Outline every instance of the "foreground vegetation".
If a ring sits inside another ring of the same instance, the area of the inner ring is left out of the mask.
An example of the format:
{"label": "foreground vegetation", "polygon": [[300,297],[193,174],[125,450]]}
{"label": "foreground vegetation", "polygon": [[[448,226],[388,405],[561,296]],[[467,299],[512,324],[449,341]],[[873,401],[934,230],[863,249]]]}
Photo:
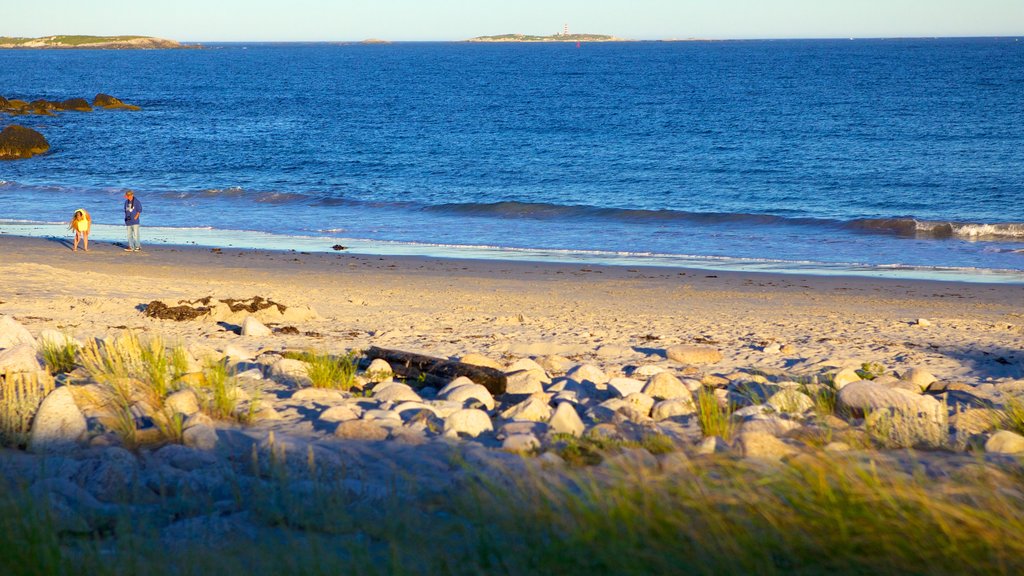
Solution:
{"label": "foreground vegetation", "polygon": [[[409,501],[396,492],[379,505],[365,507],[332,479],[318,479],[313,497],[296,497],[291,487],[302,479],[271,473],[265,489],[243,503],[248,517],[263,527],[254,531],[211,531],[211,537],[176,543],[161,539],[146,517],[120,517],[107,534],[59,534],[47,512],[15,490],[0,498],[0,571],[6,574],[257,574],[817,574],[1013,574],[1024,570],[1024,500],[1021,467],[966,466],[950,476],[927,476],[924,465],[902,468],[890,462],[859,457],[811,457],[772,467],[713,456],[679,466],[669,473],[642,466],[602,467],[566,472],[537,471],[515,478],[481,474],[467,490],[424,501]],[[153,515],[168,513],[181,503],[166,501]]]}

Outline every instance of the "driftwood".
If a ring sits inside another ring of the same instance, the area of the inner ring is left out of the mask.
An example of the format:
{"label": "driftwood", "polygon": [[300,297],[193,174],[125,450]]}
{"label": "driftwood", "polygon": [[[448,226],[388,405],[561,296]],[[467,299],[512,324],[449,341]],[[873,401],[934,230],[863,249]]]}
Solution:
{"label": "driftwood", "polygon": [[380,348],[373,346],[364,354],[370,360],[380,358],[388,362],[397,375],[410,380],[422,380],[430,384],[442,384],[460,376],[464,376],[483,386],[494,395],[504,394],[507,386],[507,376],[502,372],[492,368],[480,366],[397,350]]}

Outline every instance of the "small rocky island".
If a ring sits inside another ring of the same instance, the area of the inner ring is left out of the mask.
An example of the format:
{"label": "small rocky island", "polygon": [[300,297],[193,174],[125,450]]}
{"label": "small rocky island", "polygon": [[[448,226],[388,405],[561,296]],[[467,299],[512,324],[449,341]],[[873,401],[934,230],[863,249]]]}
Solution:
{"label": "small rocky island", "polygon": [[147,36],[98,36],[76,35],[58,35],[35,38],[13,37],[0,37],[0,48],[13,49],[173,49],[186,47],[177,41]]}
{"label": "small rocky island", "polygon": [[475,37],[466,41],[471,42],[608,42],[621,41],[623,40],[610,35],[594,34],[556,34],[548,36],[542,36],[518,34],[502,34],[504,35],[484,36]]}

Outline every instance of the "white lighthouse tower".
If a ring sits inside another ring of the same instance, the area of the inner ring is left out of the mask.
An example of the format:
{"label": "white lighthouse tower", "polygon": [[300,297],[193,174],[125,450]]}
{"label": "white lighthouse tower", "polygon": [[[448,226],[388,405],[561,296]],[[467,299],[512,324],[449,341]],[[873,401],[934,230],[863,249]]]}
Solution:
{"label": "white lighthouse tower", "polygon": [[569,34],[569,30],[568,25],[566,22],[563,27],[563,30],[562,35],[564,36],[568,36]]}

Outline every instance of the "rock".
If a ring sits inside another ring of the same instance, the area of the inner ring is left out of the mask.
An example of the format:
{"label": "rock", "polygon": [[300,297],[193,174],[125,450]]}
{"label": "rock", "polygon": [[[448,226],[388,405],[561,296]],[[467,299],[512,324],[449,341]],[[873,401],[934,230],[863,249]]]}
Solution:
{"label": "rock", "polygon": [[37,344],[36,340],[26,328],[16,321],[13,317],[5,315],[0,315],[0,349],[6,349],[11,348],[20,344],[26,344],[36,348]]}
{"label": "rock", "polygon": [[985,452],[1004,454],[1018,454],[1024,452],[1024,436],[1007,430],[1002,430],[992,435],[985,443]]}
{"label": "rock", "polygon": [[29,451],[40,453],[60,453],[74,450],[87,431],[86,419],[75,403],[71,390],[67,387],[60,387],[51,392],[42,402],[33,419],[28,446]]}
{"label": "rock", "polygon": [[692,399],[685,399],[677,398],[675,399],[658,402],[652,407],[651,416],[655,421],[662,421],[677,416],[684,416],[696,413],[696,408]]}
{"label": "rock", "polygon": [[252,422],[276,421],[284,418],[276,409],[271,406],[265,405],[261,405],[252,415]]}
{"label": "rock", "polygon": [[95,529],[95,518],[102,510],[103,506],[96,498],[74,482],[60,478],[47,478],[34,483],[28,490],[31,500],[43,509],[51,530],[58,532],[85,534]]}
{"label": "rock", "polygon": [[774,355],[775,354],[779,354],[781,351],[781,345],[777,343],[772,343],[763,347],[762,351],[766,354]]}
{"label": "rock", "polygon": [[9,125],[0,132],[0,160],[24,159],[47,152],[50,148],[49,144],[43,135],[32,129],[17,125]]}
{"label": "rock", "polygon": [[379,421],[367,420],[347,420],[339,423],[335,431],[335,436],[346,439],[353,440],[380,441],[388,439],[389,431],[380,424]]}
{"label": "rock", "polygon": [[684,452],[670,452],[658,455],[657,458],[660,470],[665,473],[670,474],[685,472],[692,469],[690,460]]}
{"label": "rock", "polygon": [[386,425],[387,421],[394,422],[401,422],[402,418],[400,413],[392,410],[376,409],[370,409],[362,413],[362,420],[369,421],[377,421],[382,425]]}
{"label": "rock", "polygon": [[830,442],[824,446],[824,451],[829,452],[835,453],[840,452],[847,452],[851,450],[851,446],[844,442],[832,441],[834,442]]}
{"label": "rock", "polygon": [[535,370],[522,370],[507,375],[507,383],[505,392],[508,394],[530,394],[543,392],[545,383],[550,381],[543,371]]}
{"label": "rock", "polygon": [[787,444],[771,434],[759,432],[746,432],[739,435],[737,445],[742,456],[748,458],[779,460],[799,453],[799,450]]}
{"label": "rock", "polygon": [[932,322],[927,319],[923,318],[918,318],[912,323],[915,325],[922,327],[928,327],[932,326]]}
{"label": "rock", "polygon": [[506,451],[519,453],[528,452],[540,448],[540,441],[533,434],[514,434],[505,438],[502,444],[502,449]]}
{"label": "rock", "polygon": [[205,451],[212,451],[217,447],[218,441],[218,437],[215,428],[211,425],[201,423],[197,423],[186,428],[183,434],[183,442],[185,446]]}
{"label": "rock", "polygon": [[763,433],[775,436],[782,436],[791,431],[802,427],[799,423],[791,420],[787,420],[773,415],[765,415],[749,418],[740,425],[740,433]]}
{"label": "rock", "polygon": [[647,379],[656,374],[666,371],[666,368],[656,365],[651,364],[649,365],[644,365],[637,368],[632,372],[631,376]]}
{"label": "rock", "polygon": [[728,452],[731,449],[726,441],[720,437],[716,436],[710,436],[703,439],[698,445],[696,450],[698,454],[705,455]]}
{"label": "rock", "polygon": [[495,405],[495,400],[488,390],[484,386],[471,383],[470,384],[457,387],[447,392],[443,397],[444,399],[462,404],[464,406],[466,402],[472,400],[478,402],[488,410],[494,409]]}
{"label": "rock", "polygon": [[985,408],[979,408],[977,409],[969,409],[955,414],[950,417],[949,422],[950,426],[959,434],[966,436],[970,436],[990,431],[996,429],[1003,421],[1005,417],[1003,411]]}
{"label": "rock", "polygon": [[643,388],[642,392],[653,398],[662,400],[679,399],[692,401],[692,394],[688,388],[677,378],[668,372],[662,372],[654,375],[649,379]]}
{"label": "rock", "polygon": [[117,109],[137,111],[142,109],[139,106],[128,104],[115,97],[101,93],[96,95],[93,101],[93,106],[99,108],[113,110]]}
{"label": "rock", "polygon": [[451,381],[437,392],[438,397],[445,397],[448,393],[456,388],[467,385],[473,385],[476,383],[466,376],[459,376]]}
{"label": "rock", "polygon": [[451,436],[466,435],[472,437],[476,437],[485,432],[493,431],[493,426],[491,420],[485,411],[477,409],[463,409],[455,412],[446,418],[444,428],[444,435]]}
{"label": "rock", "polygon": [[514,420],[540,422],[546,422],[552,417],[552,410],[548,403],[545,395],[535,395],[522,402],[511,407],[501,413],[501,417],[510,420]]}
{"label": "rock", "polygon": [[601,385],[609,382],[609,377],[599,368],[590,364],[584,364],[572,368],[565,376],[580,383],[589,382],[595,385]]}
{"label": "rock", "polygon": [[629,346],[606,344],[597,348],[595,355],[600,358],[623,358],[635,355],[635,352],[633,348]]}
{"label": "rock", "polygon": [[631,407],[644,417],[648,417],[655,402],[653,398],[648,395],[641,392],[636,392],[625,397],[624,401]]}
{"label": "rock", "polygon": [[197,394],[192,390],[188,389],[183,389],[170,394],[165,400],[165,406],[173,413],[180,413],[186,416],[190,416],[200,410]]}
{"label": "rock", "polygon": [[253,352],[244,347],[237,344],[232,343],[225,346],[222,353],[223,357],[232,362],[238,362],[252,360],[255,356]]}
{"label": "rock", "polygon": [[270,375],[271,378],[283,383],[299,386],[311,386],[311,381],[308,375],[308,364],[299,360],[286,358],[282,358],[271,364]]}
{"label": "rock", "polygon": [[914,367],[908,370],[901,375],[901,380],[909,382],[916,387],[918,392],[926,389],[931,383],[937,381],[936,377],[926,370]]}
{"label": "rock", "polygon": [[[49,329],[45,329],[41,331],[37,340],[40,349],[44,347],[61,348],[69,345],[74,347],[81,348],[82,344],[76,340],[69,334],[57,330]],[[0,345],[0,349],[4,348]]]}
{"label": "rock", "polygon": [[837,409],[841,413],[845,412],[855,417],[863,417],[865,413],[895,410],[908,414],[929,413],[937,413],[938,402],[929,396],[921,396],[898,389],[890,389],[870,381],[862,380],[844,386],[837,394]]}
{"label": "rock", "polygon": [[477,353],[470,353],[460,358],[459,361],[463,363],[478,366],[492,368],[501,371],[505,370],[503,366],[498,362],[492,359]]}
{"label": "rock", "polygon": [[671,360],[684,364],[696,365],[697,364],[713,364],[722,360],[722,355],[717,349],[707,346],[677,345],[666,349],[666,356]]}
{"label": "rock", "polygon": [[851,383],[861,381],[861,377],[854,368],[844,368],[833,376],[833,386],[838,390]]}
{"label": "rock", "polygon": [[619,377],[610,379],[608,383],[608,388],[618,396],[624,398],[633,393],[641,392],[645,384],[643,381],[637,380],[630,378]]}
{"label": "rock", "polygon": [[71,98],[58,103],[57,109],[62,110],[71,111],[88,112],[92,111],[92,107],[86,99],[82,98]]}
{"label": "rock", "polygon": [[585,427],[576,410],[573,405],[567,402],[559,403],[553,414],[548,422],[549,429],[552,433],[567,434],[578,437],[583,434]]}
{"label": "rock", "polygon": [[349,405],[345,404],[328,408],[321,413],[319,417],[320,421],[332,423],[358,419],[360,414],[358,410]]}
{"label": "rock", "polygon": [[6,372],[19,373],[26,373],[37,372],[43,369],[38,359],[35,347],[29,344],[19,344],[11,348],[0,351],[0,376]]}
{"label": "rock", "polygon": [[391,402],[396,403],[410,401],[420,402],[423,399],[408,385],[399,383],[395,383],[379,391],[375,387],[373,395],[373,398],[381,402]]}
{"label": "rock", "polygon": [[799,414],[814,407],[814,402],[808,395],[795,388],[786,388],[772,395],[768,398],[767,403],[781,413]]}
{"label": "rock", "polygon": [[241,335],[249,337],[265,337],[273,334],[272,330],[252,316],[247,316],[242,323],[241,330]]}
{"label": "rock", "polygon": [[322,388],[316,388],[310,387],[308,388],[303,388],[293,393],[290,400],[294,402],[311,402],[323,404],[336,404],[346,401],[346,395],[339,390]]}
{"label": "rock", "polygon": [[544,379],[549,379],[543,367],[532,359],[528,358],[523,358],[516,361],[505,370],[506,374],[510,374],[521,371],[533,371],[540,372]]}
{"label": "rock", "polygon": [[394,375],[393,369],[387,361],[381,358],[374,358],[365,371],[365,373],[371,382],[381,382],[392,378]]}
{"label": "rock", "polygon": [[540,364],[548,374],[564,374],[573,368],[574,364],[572,361],[562,356],[556,355],[550,355],[543,358],[540,362]]}
{"label": "rock", "polygon": [[99,458],[90,458],[83,461],[83,465],[76,477],[79,483],[91,494],[101,501],[106,502],[112,502],[124,499],[131,489],[139,474],[139,463],[132,453],[122,447],[109,447],[99,450]]}

